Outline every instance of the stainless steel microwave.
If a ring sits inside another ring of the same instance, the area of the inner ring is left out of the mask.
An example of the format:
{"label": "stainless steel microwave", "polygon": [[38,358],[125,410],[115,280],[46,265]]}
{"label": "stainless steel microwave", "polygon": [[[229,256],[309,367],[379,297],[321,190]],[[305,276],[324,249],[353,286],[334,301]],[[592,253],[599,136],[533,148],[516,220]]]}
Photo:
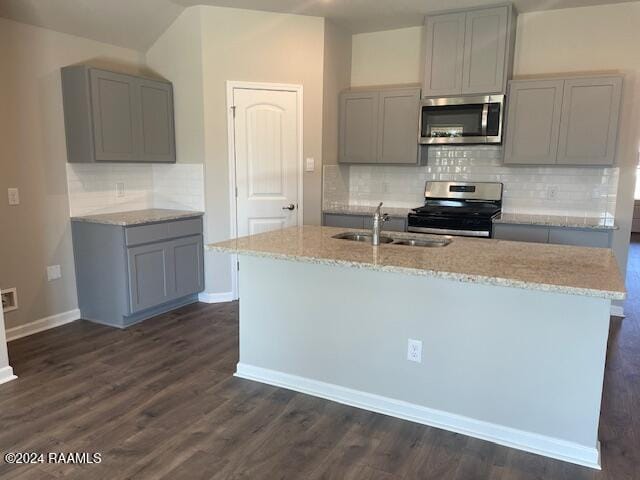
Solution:
{"label": "stainless steel microwave", "polygon": [[489,95],[485,96],[430,98],[422,99],[419,120],[420,144],[444,145],[449,144],[500,144],[502,140],[504,104],[505,95]]}

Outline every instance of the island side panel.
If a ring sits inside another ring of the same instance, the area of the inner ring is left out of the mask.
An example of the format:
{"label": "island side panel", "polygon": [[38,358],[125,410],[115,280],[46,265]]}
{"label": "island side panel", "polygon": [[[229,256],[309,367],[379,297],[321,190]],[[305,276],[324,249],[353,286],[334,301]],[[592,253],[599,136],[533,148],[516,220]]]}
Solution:
{"label": "island side panel", "polygon": [[[610,301],[605,299],[483,285],[339,266],[297,262],[240,255],[240,352],[238,375],[341,400],[334,395],[323,395],[323,383],[393,400],[412,415],[398,415],[445,428],[460,415],[461,427],[451,429],[585,465],[598,466],[597,435],[609,322]],[[422,363],[407,361],[407,339],[422,340]],[[269,381],[284,373],[285,381]],[[347,391],[345,403],[353,403]]]}

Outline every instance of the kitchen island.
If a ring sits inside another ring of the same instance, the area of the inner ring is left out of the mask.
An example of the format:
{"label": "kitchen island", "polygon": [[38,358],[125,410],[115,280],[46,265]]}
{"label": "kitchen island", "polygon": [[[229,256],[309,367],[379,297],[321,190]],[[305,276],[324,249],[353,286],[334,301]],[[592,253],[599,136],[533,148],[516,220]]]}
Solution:
{"label": "kitchen island", "polygon": [[[305,226],[236,239],[207,247],[214,250],[238,254],[240,263],[240,356],[236,376],[271,384],[579,464],[599,468],[598,428],[611,301],[625,298],[624,286],[613,253],[607,249],[535,244],[455,237],[448,246],[432,248],[415,247],[391,243],[374,247],[366,243],[333,238],[345,229]],[[411,238],[415,235],[394,233],[397,238]]]}

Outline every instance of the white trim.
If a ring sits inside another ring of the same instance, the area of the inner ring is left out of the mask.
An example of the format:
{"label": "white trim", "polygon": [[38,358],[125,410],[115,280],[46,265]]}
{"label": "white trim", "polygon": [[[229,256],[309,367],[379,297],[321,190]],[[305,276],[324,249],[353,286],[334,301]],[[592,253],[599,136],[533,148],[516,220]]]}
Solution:
{"label": "white trim", "polygon": [[201,302],[210,304],[230,302],[235,300],[234,292],[214,293],[203,292],[198,295],[198,300]]}
{"label": "white trim", "polygon": [[[304,135],[303,112],[303,85],[294,84],[247,82],[230,80],[226,82],[227,88],[227,126],[228,136],[227,140],[228,150],[230,222],[230,238],[237,238],[237,209],[235,192],[236,180],[236,159],[234,131],[234,116],[232,108],[234,101],[234,89],[268,90],[281,91],[292,91],[297,94],[298,138],[298,201],[297,219],[299,225],[303,225],[304,200],[304,163],[303,140]],[[237,255],[230,255],[232,266],[231,271],[233,300],[237,300],[239,296],[237,266]]]}
{"label": "white trim", "polygon": [[288,389],[326,399],[347,405],[447,430],[533,453],[600,470],[599,442],[596,447],[589,447],[568,441],[478,420],[471,418],[357,390],[259,367],[238,363],[234,376]]}
{"label": "white trim", "polygon": [[625,318],[624,310],[623,306],[615,305],[611,305],[610,310],[610,314],[613,316]]}
{"label": "white trim", "polygon": [[17,379],[18,377],[14,375],[14,373],[12,367],[8,366],[7,367],[1,368],[0,371],[0,384],[1,384]]}
{"label": "white trim", "polygon": [[43,318],[26,324],[11,328],[6,330],[7,341],[11,341],[53,328],[67,324],[80,319],[80,309],[75,309],[69,311]]}

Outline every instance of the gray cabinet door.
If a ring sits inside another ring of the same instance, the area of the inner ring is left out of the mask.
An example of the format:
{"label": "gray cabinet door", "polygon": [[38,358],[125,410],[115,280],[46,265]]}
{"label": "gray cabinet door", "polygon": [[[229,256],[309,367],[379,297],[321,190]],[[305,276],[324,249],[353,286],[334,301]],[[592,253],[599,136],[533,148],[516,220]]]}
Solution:
{"label": "gray cabinet door", "polygon": [[418,132],[417,128],[420,103],[420,88],[413,89],[380,91],[379,97],[378,144],[377,148],[378,156],[378,163],[393,164],[416,164],[418,160]]}
{"label": "gray cabinet door", "polygon": [[426,18],[425,27],[425,69],[422,95],[428,97],[461,94],[462,89],[462,72],[463,68],[466,19],[466,14],[464,12],[431,16]]}
{"label": "gray cabinet door", "polygon": [[589,247],[608,248],[610,245],[610,233],[606,231],[601,231],[585,230],[562,228],[551,228],[549,232],[549,243],[554,244],[558,244],[580,246]]}
{"label": "gray cabinet door", "polygon": [[129,162],[138,160],[138,124],[136,107],[137,99],[136,83],[133,77],[100,70],[90,69],[91,95],[95,157],[95,161],[122,161]]}
{"label": "gray cabinet door", "polygon": [[509,6],[469,11],[466,14],[465,37],[464,44],[462,90],[462,94],[495,93],[500,93],[504,91],[505,86],[505,70],[508,36]]}
{"label": "gray cabinet door", "polygon": [[367,91],[365,92],[346,92],[341,94],[340,101],[339,162],[346,163],[375,163],[377,158],[377,148],[379,96],[378,92]]}
{"label": "gray cabinet door", "polygon": [[199,292],[204,289],[204,283],[203,242],[202,235],[198,235],[177,240],[170,243],[170,253],[172,264],[172,272],[173,278],[170,283],[172,290],[169,297],[178,298]]}
{"label": "gray cabinet door", "polygon": [[493,224],[493,238],[503,240],[539,243],[548,243],[549,239],[549,228],[542,226],[514,225],[510,224]]}
{"label": "gray cabinet door", "polygon": [[563,80],[534,80],[532,81],[512,81],[509,86],[508,105],[508,111],[506,121],[506,141],[504,157],[504,164],[555,164],[557,155],[559,126],[561,117],[562,104]]}
{"label": "gray cabinet door", "polygon": [[173,89],[170,83],[154,81],[147,79],[140,79],[138,83],[140,130],[139,146],[140,152],[140,161],[157,162],[175,162],[175,141],[173,107]]}
{"label": "gray cabinet door", "polygon": [[172,282],[172,266],[170,242],[165,242],[135,247],[128,249],[129,292],[130,296],[131,314],[136,312],[159,305],[173,298],[172,293],[174,289]]}
{"label": "gray cabinet door", "polygon": [[328,214],[324,213],[324,225],[331,227],[347,228],[364,229],[364,216],[359,215],[337,214]]}
{"label": "gray cabinet door", "polygon": [[617,131],[622,85],[622,77],[597,77],[591,78],[565,80],[560,128],[557,164],[597,165],[612,165],[614,161],[617,135]]}

